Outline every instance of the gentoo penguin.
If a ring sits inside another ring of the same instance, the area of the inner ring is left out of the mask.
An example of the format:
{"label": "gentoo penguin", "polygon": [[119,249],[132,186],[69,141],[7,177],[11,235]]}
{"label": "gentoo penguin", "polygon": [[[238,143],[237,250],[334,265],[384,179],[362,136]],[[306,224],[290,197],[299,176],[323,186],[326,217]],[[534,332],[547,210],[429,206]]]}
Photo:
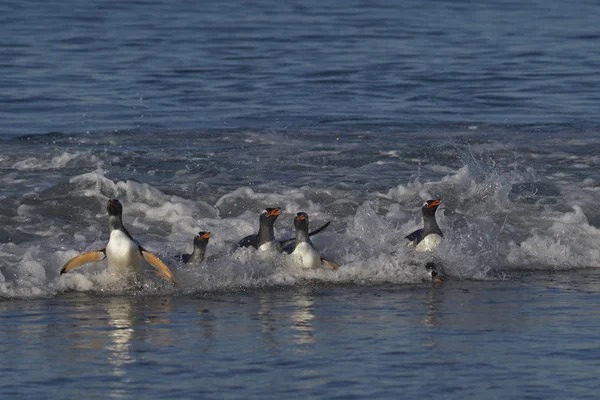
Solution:
{"label": "gentoo penguin", "polygon": [[416,250],[423,252],[430,251],[436,248],[441,242],[443,235],[441,230],[438,225],[435,217],[435,213],[441,202],[442,201],[438,199],[426,201],[422,206],[423,228],[417,230],[404,237],[407,239],[414,245]]}
{"label": "gentoo penguin", "polygon": [[[435,216],[435,212],[441,203],[440,199],[426,201],[422,207],[422,214],[424,227],[413,232],[405,237],[407,239],[414,245],[416,250],[420,252],[425,252],[434,250],[441,242],[443,237],[443,234],[437,223]],[[440,274],[435,262],[431,261],[426,264],[425,267],[434,283],[441,283]]]}
{"label": "gentoo penguin", "polygon": [[323,266],[333,269],[339,268],[340,266],[322,257],[312,242],[309,237],[309,220],[308,215],[304,212],[298,212],[294,220],[295,232],[295,238],[294,242],[285,247],[283,251],[296,258],[296,259],[303,268],[310,269],[314,269]]}
{"label": "gentoo penguin", "polygon": [[274,208],[267,208],[261,212],[259,219],[259,230],[257,234],[247,236],[238,242],[238,247],[249,247],[251,246],[259,250],[264,251],[273,250],[279,252],[280,248],[279,243],[275,240],[274,231],[274,222],[281,213],[279,206]]}
{"label": "gentoo penguin", "polygon": [[441,278],[441,274],[439,272],[436,264],[432,261],[431,261],[427,263],[426,262],[425,269],[427,270],[430,277],[433,283],[440,284],[443,282]]}
{"label": "gentoo penguin", "polygon": [[123,225],[122,220],[123,207],[119,200],[115,199],[110,199],[107,204],[107,211],[109,215],[109,221],[110,237],[106,248],[96,251],[88,252],[75,257],[68,261],[62,268],[60,272],[61,275],[70,271],[86,263],[100,261],[107,258],[109,272],[121,278],[134,279],[143,271],[143,265],[142,258],[152,265],[164,279],[174,283],[174,279],[173,274],[167,266],[154,254],[143,248],[129,233]]}
{"label": "gentoo penguin", "polygon": [[190,254],[182,254],[175,257],[179,260],[184,263],[195,264],[201,264],[204,258],[207,245],[211,236],[210,232],[201,231],[199,234],[194,237],[193,246],[193,252]]}
{"label": "gentoo penguin", "polygon": [[[284,247],[295,240],[295,238],[293,238],[277,241],[274,234],[274,224],[277,218],[281,214],[279,206],[274,208],[267,208],[260,213],[259,224],[259,230],[257,234],[247,236],[238,242],[238,247],[253,247],[260,250],[273,250],[279,252]],[[309,233],[309,236],[319,233],[329,226],[330,222],[328,222],[319,228]]]}

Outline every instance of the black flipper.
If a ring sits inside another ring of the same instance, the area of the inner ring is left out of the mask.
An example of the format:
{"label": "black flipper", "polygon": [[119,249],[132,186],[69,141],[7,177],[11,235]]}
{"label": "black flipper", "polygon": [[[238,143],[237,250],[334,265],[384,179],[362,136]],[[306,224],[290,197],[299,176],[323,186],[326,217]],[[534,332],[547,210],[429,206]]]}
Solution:
{"label": "black flipper", "polygon": [[424,229],[422,228],[420,229],[419,229],[406,236],[405,238],[412,242],[416,245],[417,244],[423,239],[423,235]]}
{"label": "black flipper", "polygon": [[285,247],[281,248],[281,252],[283,253],[290,254],[294,251],[296,246],[295,239],[296,238],[288,240],[291,241]]}
{"label": "black flipper", "polygon": [[[295,246],[293,246],[291,251],[288,252],[286,249],[288,249],[290,245],[292,245],[295,240],[295,238],[296,237],[288,239],[282,240],[279,241],[280,249],[281,247],[283,252],[287,252],[289,254],[293,251]],[[329,221],[325,223],[325,224],[313,231],[309,232],[309,237],[319,233],[324,230],[330,225],[331,221]]]}
{"label": "black flipper", "polygon": [[174,259],[180,262],[184,263],[188,263],[189,260],[191,256],[191,254],[190,254],[184,253],[186,254],[180,254],[176,256],[174,256]]}
{"label": "black flipper", "polygon": [[258,248],[257,244],[258,238],[259,237],[255,234],[247,236],[246,237],[240,240],[237,244],[238,247],[253,247]]}

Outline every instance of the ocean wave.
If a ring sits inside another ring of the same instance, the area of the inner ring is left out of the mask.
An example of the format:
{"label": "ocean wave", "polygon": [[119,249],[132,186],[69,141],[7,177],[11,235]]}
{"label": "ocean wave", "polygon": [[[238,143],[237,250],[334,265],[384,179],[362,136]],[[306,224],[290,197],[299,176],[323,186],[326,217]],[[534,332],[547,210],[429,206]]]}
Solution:
{"label": "ocean wave", "polygon": [[[287,286],[307,283],[357,285],[390,284],[417,284],[427,280],[426,263],[433,258],[443,266],[444,273],[452,279],[495,279],[503,273],[523,269],[558,270],[599,266],[600,254],[595,245],[600,238],[600,230],[589,224],[584,205],[575,204],[582,198],[594,203],[598,191],[563,186],[540,179],[530,172],[501,171],[471,166],[467,164],[437,180],[422,181],[419,176],[384,192],[370,192],[365,200],[347,198],[354,206],[332,214],[329,200],[338,194],[326,191],[317,195],[318,189],[307,187],[260,193],[249,187],[241,187],[223,195],[213,204],[166,193],[156,186],[131,180],[111,180],[102,168],[77,175],[62,183],[60,191],[69,193],[67,202],[20,204],[8,224],[28,235],[19,240],[0,243],[0,296],[7,298],[25,298],[51,296],[68,291],[90,291],[102,293],[128,293],[132,289],[117,281],[106,271],[105,261],[86,266],[62,276],[58,274],[61,266],[74,255],[104,247],[107,235],[104,205],[108,198],[119,197],[125,205],[124,222],[131,232],[145,247],[159,255],[173,270],[178,284],[174,287],[164,284],[151,270],[134,291],[141,294],[206,292]],[[324,255],[342,266],[336,271],[299,269],[289,262],[289,256],[277,254],[259,258],[254,250],[236,248],[235,242],[257,230],[258,213],[266,206],[280,206],[283,212],[275,224],[277,238],[293,237],[293,216],[300,210],[309,213],[313,228],[331,219],[332,226],[312,239]],[[419,254],[406,244],[404,236],[420,223],[420,207],[424,199],[440,197],[444,201],[436,216],[445,236],[442,244],[431,254]],[[172,256],[190,250],[193,236],[201,229],[213,232],[205,264],[195,267],[178,263]],[[70,211],[56,212],[65,207]]]}

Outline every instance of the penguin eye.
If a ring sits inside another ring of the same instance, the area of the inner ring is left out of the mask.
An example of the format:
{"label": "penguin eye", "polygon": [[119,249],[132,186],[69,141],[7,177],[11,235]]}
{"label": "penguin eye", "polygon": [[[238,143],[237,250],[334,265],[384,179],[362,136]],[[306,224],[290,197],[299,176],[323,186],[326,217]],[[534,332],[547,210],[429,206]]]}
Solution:
{"label": "penguin eye", "polygon": [[426,201],[423,205],[424,208],[429,208],[429,205]]}

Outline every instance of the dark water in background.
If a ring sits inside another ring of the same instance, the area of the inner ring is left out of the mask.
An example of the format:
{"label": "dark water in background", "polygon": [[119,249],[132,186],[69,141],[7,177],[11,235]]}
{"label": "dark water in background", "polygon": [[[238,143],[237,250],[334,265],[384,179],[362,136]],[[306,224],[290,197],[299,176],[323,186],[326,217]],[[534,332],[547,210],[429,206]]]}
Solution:
{"label": "dark water in background", "polygon": [[[0,3],[0,299],[1,394],[28,397],[322,398],[465,397],[595,398],[597,393],[598,269],[600,262],[600,149],[599,5],[594,2],[472,2],[468,1],[390,2],[165,2],[4,2]],[[144,246],[156,252],[174,271],[180,286],[172,290],[149,278],[145,289],[133,292],[112,285],[102,263],[59,277],[58,270],[72,255],[104,247],[107,238],[105,203],[112,196],[124,201],[126,227]],[[342,266],[338,272],[287,269],[284,256],[260,261],[250,251],[232,250],[234,242],[255,230],[257,215],[266,206],[283,207],[275,228],[279,237],[291,235],[293,214],[307,210],[313,225],[332,220],[331,228],[314,239],[316,245]],[[424,199],[442,197],[438,218],[446,239],[434,255],[442,259],[452,279],[440,288],[422,284],[424,258],[404,246],[403,236],[420,223],[419,208]],[[193,235],[201,229],[212,231],[208,261],[198,269],[173,262],[172,255],[189,250]]]}
{"label": "dark water in background", "polygon": [[75,133],[119,130],[160,131],[249,128],[254,129],[366,129],[389,128],[397,130],[478,122],[506,126],[525,124],[594,128],[598,123],[599,79],[597,4],[592,1],[565,2],[551,1],[447,2],[389,1],[369,2],[265,1],[213,3],[180,1],[164,2],[10,2],[0,4],[1,56],[0,132],[3,136],[56,131]]}

